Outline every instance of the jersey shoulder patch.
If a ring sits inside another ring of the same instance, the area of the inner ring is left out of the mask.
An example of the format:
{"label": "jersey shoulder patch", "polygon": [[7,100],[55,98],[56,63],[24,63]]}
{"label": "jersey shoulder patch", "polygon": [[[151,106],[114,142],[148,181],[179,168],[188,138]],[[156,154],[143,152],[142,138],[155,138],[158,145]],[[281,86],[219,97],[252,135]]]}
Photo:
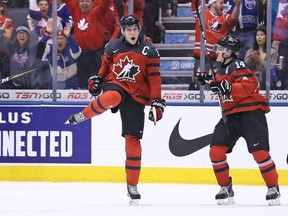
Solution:
{"label": "jersey shoulder patch", "polygon": [[123,46],[122,40],[121,38],[117,38],[117,39],[111,41],[106,44],[105,49],[105,54],[110,55],[110,56],[116,53],[120,48],[121,47]]}
{"label": "jersey shoulder patch", "polygon": [[154,46],[149,43],[145,41],[144,41],[140,44],[139,49],[141,49],[141,53],[144,55],[148,56],[150,58],[159,58],[160,56],[159,52]]}

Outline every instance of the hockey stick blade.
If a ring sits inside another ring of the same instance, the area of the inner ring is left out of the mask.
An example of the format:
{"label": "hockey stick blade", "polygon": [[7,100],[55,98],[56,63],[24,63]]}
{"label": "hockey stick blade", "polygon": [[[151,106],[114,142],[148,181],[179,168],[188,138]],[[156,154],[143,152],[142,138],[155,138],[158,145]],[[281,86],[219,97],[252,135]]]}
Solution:
{"label": "hockey stick blade", "polygon": [[32,72],[36,70],[37,68],[38,70],[39,65],[33,65],[32,67],[27,70],[25,70],[16,74],[10,76],[2,79],[0,81],[0,85],[10,81],[11,80],[13,80],[14,79],[22,76]]}
{"label": "hockey stick blade", "polygon": [[0,85],[10,81],[14,79],[22,76],[32,72],[39,68],[40,63],[43,56],[45,50],[46,44],[42,42],[39,42],[37,45],[35,60],[34,64],[28,69],[20,72],[16,74],[10,76],[2,79],[0,81]]}

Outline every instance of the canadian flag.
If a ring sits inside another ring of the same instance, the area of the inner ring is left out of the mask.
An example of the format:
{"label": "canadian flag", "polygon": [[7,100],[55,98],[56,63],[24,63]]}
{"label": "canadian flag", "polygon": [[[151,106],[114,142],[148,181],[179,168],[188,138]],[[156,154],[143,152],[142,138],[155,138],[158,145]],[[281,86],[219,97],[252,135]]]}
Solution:
{"label": "canadian flag", "polygon": [[273,40],[282,41],[287,40],[288,38],[288,0],[280,0],[279,3],[277,15],[274,25],[273,32]]}

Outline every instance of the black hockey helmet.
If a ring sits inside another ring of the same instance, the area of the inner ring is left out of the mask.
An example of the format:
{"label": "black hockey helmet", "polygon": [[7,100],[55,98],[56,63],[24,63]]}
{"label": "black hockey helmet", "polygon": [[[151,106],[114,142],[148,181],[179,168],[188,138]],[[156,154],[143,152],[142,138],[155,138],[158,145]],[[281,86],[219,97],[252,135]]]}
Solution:
{"label": "black hockey helmet", "polygon": [[240,40],[236,37],[229,35],[227,35],[225,36],[220,39],[219,38],[218,45],[219,45],[228,50],[230,50],[237,56],[239,53],[241,48],[241,44]]}
{"label": "black hockey helmet", "polygon": [[136,16],[132,15],[127,15],[129,16],[123,16],[120,21],[121,29],[122,33],[122,35],[124,31],[126,26],[132,26],[136,25],[139,30],[141,30],[140,24],[139,21]]}

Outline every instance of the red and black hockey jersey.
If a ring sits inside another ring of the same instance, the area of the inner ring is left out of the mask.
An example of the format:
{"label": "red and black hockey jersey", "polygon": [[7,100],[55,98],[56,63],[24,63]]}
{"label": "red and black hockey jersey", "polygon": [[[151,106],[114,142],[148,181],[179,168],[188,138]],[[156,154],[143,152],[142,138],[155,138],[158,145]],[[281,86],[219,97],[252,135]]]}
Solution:
{"label": "red and black hockey jersey", "polygon": [[216,75],[216,80],[219,81],[226,79],[232,84],[232,91],[229,96],[223,97],[223,102],[224,114],[227,115],[240,112],[250,111],[258,109],[262,109],[266,113],[270,111],[270,108],[268,102],[264,96],[259,93],[259,84],[254,72],[245,65],[244,61],[239,59],[235,59],[227,65],[218,67],[218,71]]}
{"label": "red and black hockey jersey", "polygon": [[157,49],[156,49],[150,44],[144,41],[137,45],[132,46],[124,42],[124,38],[122,37],[108,43],[105,48],[105,53],[102,57],[102,65],[98,74],[104,78],[107,83],[114,83],[120,86],[134,98],[138,102],[143,104],[150,105],[152,99],[161,98],[161,76],[159,70],[160,60],[160,56]]}

